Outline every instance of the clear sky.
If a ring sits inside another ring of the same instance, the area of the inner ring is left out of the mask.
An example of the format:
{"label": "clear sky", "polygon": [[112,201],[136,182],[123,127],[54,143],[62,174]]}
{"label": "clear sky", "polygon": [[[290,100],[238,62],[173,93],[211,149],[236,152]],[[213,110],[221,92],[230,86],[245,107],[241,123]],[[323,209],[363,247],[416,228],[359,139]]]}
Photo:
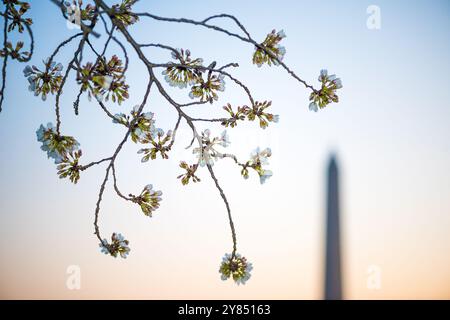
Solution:
{"label": "clear sky", "polygon": [[[169,160],[157,160],[141,164],[137,146],[129,141],[117,159],[119,186],[126,193],[138,193],[149,182],[164,193],[162,204],[150,220],[137,207],[118,198],[108,183],[99,223],[104,235],[120,231],[130,240],[132,251],[126,260],[110,258],[100,253],[92,224],[96,199],[105,168],[102,164],[85,172],[77,185],[58,179],[54,165],[39,148],[35,132],[41,123],[54,122],[54,96],[43,102],[27,90],[27,81],[22,72],[24,64],[10,63],[4,109],[0,117],[0,298],[181,298],[314,299],[322,297],[325,170],[329,153],[336,152],[341,175],[344,281],[344,295],[348,298],[450,298],[450,79],[450,6],[448,1],[165,1],[141,1],[136,6],[136,11],[147,11],[158,15],[199,19],[218,13],[231,13],[241,20],[255,39],[262,40],[273,28],[285,30],[286,63],[304,79],[316,86],[320,69],[325,68],[342,78],[344,88],[339,91],[341,102],[317,113],[308,112],[308,92],[279,67],[257,67],[251,64],[252,47],[236,40],[199,27],[144,20],[129,29],[139,42],[157,42],[191,50],[193,56],[220,63],[238,62],[240,67],[233,72],[250,88],[258,100],[273,100],[273,111],[280,115],[280,122],[263,131],[254,123],[243,123],[228,132],[232,143],[228,150],[244,160],[256,146],[272,148],[271,168],[275,175],[261,187],[256,176],[244,181],[231,161],[221,160],[214,168],[230,201],[237,229],[239,250],[255,265],[251,280],[244,287],[221,281],[218,269],[223,254],[230,251],[231,240],[224,205],[205,169],[199,172],[202,183],[183,187],[177,178],[179,160],[192,161],[193,155],[184,149],[191,139],[190,131],[184,124]],[[78,89],[71,77],[62,100],[62,131],[77,138],[81,145],[84,161],[89,162],[111,155],[124,134],[124,129],[112,123],[95,104],[82,98],[79,117],[73,115],[72,103]],[[58,43],[77,32],[68,28],[59,11],[50,1],[31,1],[36,47],[32,62],[40,67]],[[130,49],[131,66],[127,77],[132,97],[121,106],[109,104],[111,111],[125,113],[140,102],[147,80],[146,71]],[[216,104],[190,108],[192,115],[223,116],[222,106],[228,103],[247,104],[246,96],[228,81],[226,91]],[[176,115],[170,106],[153,91],[146,109],[156,113],[157,125],[167,130],[175,125]],[[373,4],[381,8],[381,30],[369,30],[366,25],[368,6]],[[67,268],[75,264],[81,269],[81,290],[67,290]],[[377,291],[367,287],[368,271],[373,265],[381,271],[381,286]],[[166,51],[147,50],[152,61],[167,62],[170,56]],[[73,45],[64,49],[56,60],[67,66]],[[188,102],[187,92],[169,89],[177,99]],[[209,128],[218,135],[223,129],[218,125]],[[107,55],[120,54],[120,50],[113,46]],[[235,28],[227,22],[217,21],[219,25]]]}

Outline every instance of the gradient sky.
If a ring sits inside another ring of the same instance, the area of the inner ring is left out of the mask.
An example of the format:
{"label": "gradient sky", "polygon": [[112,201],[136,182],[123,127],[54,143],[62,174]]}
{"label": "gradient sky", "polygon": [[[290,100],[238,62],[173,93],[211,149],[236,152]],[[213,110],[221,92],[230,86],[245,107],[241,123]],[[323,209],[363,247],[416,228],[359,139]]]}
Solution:
{"label": "gradient sky", "polygon": [[[155,298],[316,299],[322,297],[325,167],[330,152],[336,152],[341,174],[344,275],[344,296],[351,299],[450,298],[450,79],[450,6],[448,1],[198,1],[140,1],[135,11],[147,11],[158,15],[199,19],[218,13],[231,13],[241,20],[255,39],[263,39],[273,28],[285,30],[286,63],[304,79],[316,86],[320,69],[325,68],[342,78],[344,87],[339,93],[341,102],[317,113],[308,112],[308,92],[281,68],[257,67],[251,64],[252,46],[199,27],[145,20],[129,29],[138,41],[163,43],[176,47],[189,48],[194,56],[220,63],[238,62],[240,67],[232,72],[252,90],[257,100],[273,100],[273,111],[280,115],[280,122],[263,131],[254,123],[243,123],[229,132],[231,143],[229,150],[243,160],[257,146],[272,148],[271,168],[275,175],[262,186],[254,175],[245,181],[231,161],[222,160],[214,167],[231,204],[238,235],[238,248],[254,265],[253,277],[244,288],[220,280],[218,269],[223,254],[231,250],[231,239],[224,205],[206,170],[199,171],[202,183],[185,187],[176,178],[180,159],[192,162],[193,155],[184,149],[192,137],[184,123],[170,158],[141,164],[137,144],[127,143],[116,162],[119,186],[126,193],[139,193],[148,182],[163,192],[163,203],[150,220],[136,206],[119,199],[108,184],[102,206],[100,226],[105,237],[115,231],[123,233],[131,242],[131,254],[126,260],[110,258],[100,253],[92,224],[96,199],[105,168],[103,164],[84,172],[77,186],[59,179],[53,164],[39,148],[35,132],[41,123],[54,122],[53,96],[45,103],[28,91],[22,64],[10,63],[4,108],[0,118],[0,298]],[[95,104],[82,99],[79,117],[73,115],[72,103],[78,89],[71,77],[62,100],[62,131],[77,138],[81,144],[85,163],[111,155],[124,134],[124,129],[112,123]],[[40,67],[58,43],[77,32],[68,28],[59,11],[50,1],[31,1],[36,50],[32,62]],[[121,106],[108,104],[113,112],[126,112],[140,102],[147,80],[146,72],[130,49],[131,64],[127,77],[132,97]],[[190,108],[192,115],[224,116],[221,107],[228,102],[241,105],[247,103],[246,96],[228,81],[226,91],[216,104]],[[177,121],[175,111],[154,91],[146,108],[156,113],[157,125],[167,130]],[[381,30],[368,30],[366,8],[373,3],[381,8]],[[70,264],[81,267],[81,290],[67,290],[67,268]],[[381,269],[381,288],[373,291],[366,287],[370,265]],[[152,61],[167,62],[170,56],[166,51],[148,49]],[[74,48],[74,43],[63,50],[56,60],[66,65]],[[188,102],[187,92],[168,88],[176,99]],[[237,29],[227,21],[216,21],[222,26]],[[213,133],[220,134],[221,126],[209,126]],[[107,55],[121,52],[113,45]]]}

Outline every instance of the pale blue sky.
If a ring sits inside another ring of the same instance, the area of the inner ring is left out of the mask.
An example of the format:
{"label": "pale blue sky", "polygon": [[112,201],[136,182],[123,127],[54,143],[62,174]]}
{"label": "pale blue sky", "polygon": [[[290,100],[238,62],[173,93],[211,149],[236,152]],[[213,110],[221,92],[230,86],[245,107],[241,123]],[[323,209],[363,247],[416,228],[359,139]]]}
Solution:
{"label": "pale blue sky", "polygon": [[[199,1],[139,1],[136,11],[148,11],[158,15],[199,19],[218,13],[232,13],[241,20],[255,39],[262,40],[273,28],[285,30],[286,63],[308,82],[316,86],[320,69],[325,68],[342,78],[344,88],[339,91],[341,102],[315,114],[308,111],[308,92],[281,68],[257,67],[251,64],[252,46],[199,27],[145,20],[129,30],[140,42],[157,42],[188,49],[207,63],[215,59],[219,64],[238,62],[240,66],[233,73],[248,85],[256,99],[273,101],[273,112],[280,114],[280,122],[263,131],[254,123],[243,123],[229,132],[231,143],[229,150],[243,159],[257,146],[272,148],[271,168],[275,175],[261,187],[256,176],[245,182],[231,161],[222,160],[214,167],[230,200],[238,233],[239,249],[254,265],[253,279],[243,289],[221,280],[217,271],[221,256],[230,250],[230,239],[225,208],[206,171],[200,172],[201,184],[184,187],[177,181],[179,159],[192,162],[193,156],[183,149],[191,139],[190,130],[183,126],[169,161],[156,160],[142,165],[136,151],[140,148],[129,142],[116,160],[120,186],[126,193],[137,193],[149,182],[163,192],[164,201],[152,219],[145,218],[138,208],[117,198],[109,185],[102,207],[100,222],[103,233],[122,232],[131,242],[132,252],[126,261],[114,260],[100,254],[92,225],[96,197],[105,167],[99,166],[84,172],[78,185],[58,179],[54,165],[39,148],[34,133],[41,123],[54,122],[54,96],[43,102],[28,91],[22,64],[10,63],[4,108],[0,116],[0,228],[4,240],[0,244],[0,297],[118,298],[321,298],[324,179],[327,155],[335,150],[341,168],[343,205],[345,292],[349,298],[450,298],[450,197],[450,92],[450,4],[445,1]],[[66,88],[62,106],[62,129],[65,134],[75,136],[81,144],[86,162],[110,155],[124,134],[123,129],[111,123],[96,105],[83,97],[78,118],[74,116],[71,104],[78,89],[72,78]],[[36,50],[32,62],[39,66],[59,42],[73,34],[55,6],[48,1],[31,1]],[[127,77],[132,97],[121,106],[109,106],[115,112],[126,112],[139,102],[147,80],[146,72],[130,49],[131,66]],[[226,91],[216,104],[191,108],[192,115],[223,116],[222,105],[247,103],[245,95],[228,81]],[[155,112],[158,126],[168,129],[176,122],[175,112],[154,91],[146,109]],[[70,264],[80,265],[82,272],[82,290],[74,292],[65,288],[66,268]],[[383,273],[382,289],[374,291],[366,288],[367,268],[372,265],[380,266]],[[373,3],[381,8],[381,30],[368,30],[366,8]],[[167,52],[152,49],[147,51],[152,61],[166,62],[170,56]],[[74,45],[64,49],[56,59],[66,65]],[[179,101],[189,101],[188,92],[168,88]],[[214,134],[222,131],[221,126],[209,126]],[[229,23],[216,21],[219,25],[238,30]],[[122,53],[116,48],[107,54]]]}

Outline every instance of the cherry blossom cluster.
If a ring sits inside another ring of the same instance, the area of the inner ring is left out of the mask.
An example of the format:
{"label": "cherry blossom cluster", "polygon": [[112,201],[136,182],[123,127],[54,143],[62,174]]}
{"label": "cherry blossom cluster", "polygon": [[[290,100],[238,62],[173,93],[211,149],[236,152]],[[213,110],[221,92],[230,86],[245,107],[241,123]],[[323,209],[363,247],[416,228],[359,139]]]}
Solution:
{"label": "cherry blossom cluster", "polygon": [[234,256],[230,254],[225,254],[222,261],[219,271],[221,274],[221,279],[225,280],[232,278],[235,282],[237,285],[244,284],[250,279],[251,275],[250,273],[253,268],[251,263],[249,263],[245,257],[241,257],[237,252]]}
{"label": "cherry blossom cluster", "polygon": [[335,90],[342,88],[342,84],[341,79],[336,77],[336,75],[329,75],[327,70],[323,69],[320,73],[318,80],[322,83],[321,89],[317,91],[312,92],[309,99],[311,102],[308,108],[312,111],[317,112],[319,108],[321,109],[325,107],[332,102],[338,102],[339,100]]}
{"label": "cherry blossom cluster", "polygon": [[29,84],[29,91],[33,92],[35,96],[41,96],[42,100],[45,101],[49,93],[52,94],[56,94],[61,85],[62,77],[62,73],[63,67],[61,63],[57,63],[48,59],[44,63],[44,67],[42,71],[34,65],[33,66],[27,65],[23,71],[25,77],[27,77]]}
{"label": "cherry blossom cluster", "polygon": [[103,239],[99,245],[102,253],[116,257],[119,255],[123,258],[126,258],[129,253],[131,249],[129,247],[129,241],[124,238],[122,234],[113,233],[111,237],[111,243],[110,243],[105,239]]}

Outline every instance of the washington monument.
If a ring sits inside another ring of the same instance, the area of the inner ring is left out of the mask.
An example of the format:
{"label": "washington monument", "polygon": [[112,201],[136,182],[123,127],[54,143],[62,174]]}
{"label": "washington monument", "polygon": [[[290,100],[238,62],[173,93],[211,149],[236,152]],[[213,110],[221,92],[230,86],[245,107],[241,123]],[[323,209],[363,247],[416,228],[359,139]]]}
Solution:
{"label": "washington monument", "polygon": [[327,173],[327,196],[326,219],[325,264],[325,274],[324,299],[329,300],[338,300],[342,299],[341,259],[340,226],[339,190],[338,169],[336,160],[334,155],[332,155],[329,161]]}

